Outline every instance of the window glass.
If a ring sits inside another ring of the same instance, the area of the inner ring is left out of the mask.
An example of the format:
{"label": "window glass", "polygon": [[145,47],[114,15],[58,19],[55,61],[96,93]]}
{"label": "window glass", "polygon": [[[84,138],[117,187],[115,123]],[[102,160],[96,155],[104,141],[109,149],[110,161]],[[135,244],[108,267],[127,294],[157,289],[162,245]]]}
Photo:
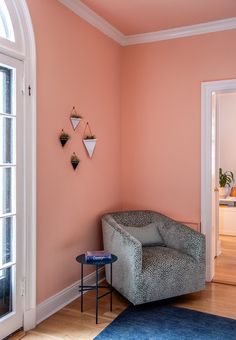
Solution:
{"label": "window glass", "polygon": [[8,113],[8,114],[12,113],[11,93],[12,89],[11,88],[12,70],[4,67],[2,66],[0,66],[0,113]]}
{"label": "window glass", "polygon": [[0,36],[6,39],[10,40],[14,42],[15,40],[13,28],[9,13],[6,5],[4,0],[0,0]]}
{"label": "window glass", "polygon": [[15,216],[10,216],[12,217],[0,218],[0,267],[14,260],[13,255],[13,242],[14,226]]}
{"label": "window glass", "polygon": [[15,164],[16,160],[15,159],[15,149],[16,145],[15,140],[16,135],[15,132],[15,117],[4,116],[0,114],[0,164]]}
{"label": "window glass", "polygon": [[11,312],[12,312],[12,272],[14,268],[10,267],[0,270],[0,302],[1,300],[0,308],[0,317],[2,317]]}

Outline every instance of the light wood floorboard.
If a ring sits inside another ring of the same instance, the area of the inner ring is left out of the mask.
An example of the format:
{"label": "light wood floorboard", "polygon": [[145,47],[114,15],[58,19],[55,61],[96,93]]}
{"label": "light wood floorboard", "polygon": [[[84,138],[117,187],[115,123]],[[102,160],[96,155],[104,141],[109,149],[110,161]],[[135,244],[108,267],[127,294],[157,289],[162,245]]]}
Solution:
{"label": "light wood floorboard", "polygon": [[[22,339],[27,340],[84,340],[91,340],[116,318],[121,312],[127,308],[128,302],[117,293],[114,293],[113,313],[109,313],[109,297],[99,300],[99,325],[95,324],[95,297],[94,292],[89,292],[84,297],[84,313],[80,313],[80,298],[74,301],[38,325],[34,330],[27,332],[27,334],[21,333],[19,337],[15,335],[14,340]],[[208,283],[204,291],[187,295],[173,299],[172,304],[181,307],[227,317],[232,318],[236,320],[236,286],[227,285],[216,283]]]}
{"label": "light wood floorboard", "polygon": [[216,258],[215,261],[215,275],[213,281],[216,282],[220,282],[225,283],[232,284],[236,285],[236,236],[230,236],[220,235],[221,245],[221,255]]}

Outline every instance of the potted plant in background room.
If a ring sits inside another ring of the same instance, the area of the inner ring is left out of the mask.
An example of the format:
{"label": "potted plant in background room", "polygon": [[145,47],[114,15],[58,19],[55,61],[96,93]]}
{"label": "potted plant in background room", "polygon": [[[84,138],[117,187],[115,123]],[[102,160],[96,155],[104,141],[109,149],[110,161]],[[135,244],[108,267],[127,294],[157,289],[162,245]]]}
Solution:
{"label": "potted plant in background room", "polygon": [[228,195],[228,191],[231,185],[234,181],[234,177],[233,172],[229,171],[222,172],[222,168],[219,168],[219,186],[220,184],[219,193],[219,197],[224,198]]}
{"label": "potted plant in background room", "polygon": [[[87,121],[84,133],[83,142],[90,158],[91,158],[94,152],[94,151],[96,144],[97,139],[96,139],[95,135],[92,134],[91,129],[88,122]],[[89,129],[89,133],[87,135],[86,132],[87,128]]]}
{"label": "potted plant in background room", "polygon": [[59,139],[61,143],[62,147],[64,147],[64,146],[70,138],[69,134],[68,134],[62,129],[61,133],[60,134]]}
{"label": "potted plant in background room", "polygon": [[70,119],[73,129],[75,130],[80,122],[80,121],[82,118],[82,116],[78,114],[75,108],[74,106],[71,112]]}

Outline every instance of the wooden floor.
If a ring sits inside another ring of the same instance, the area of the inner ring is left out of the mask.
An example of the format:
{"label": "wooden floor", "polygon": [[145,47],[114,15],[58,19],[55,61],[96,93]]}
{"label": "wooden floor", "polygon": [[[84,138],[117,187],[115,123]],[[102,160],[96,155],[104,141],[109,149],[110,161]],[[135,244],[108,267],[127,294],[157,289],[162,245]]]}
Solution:
{"label": "wooden floor", "polygon": [[[49,318],[38,325],[34,330],[24,333],[19,333],[10,339],[39,340],[91,340],[99,333],[128,306],[128,302],[117,293],[114,294],[113,312],[109,313],[109,296],[99,301],[99,324],[95,325],[95,299],[94,292],[90,292],[85,295],[85,309],[84,313],[80,313],[80,299],[76,300]],[[173,305],[181,307],[236,319],[236,286],[213,283],[209,283],[204,291],[187,295],[173,299]]]}
{"label": "wooden floor", "polygon": [[215,261],[215,271],[214,282],[221,282],[236,285],[236,236],[225,236],[221,235],[220,237],[221,243],[221,255],[216,258]]}
{"label": "wooden floor", "polygon": [[[25,340],[53,340],[57,339],[76,340],[91,340],[115,319],[121,312],[127,308],[128,302],[117,293],[114,291],[113,298],[113,311],[109,312],[110,304],[109,296],[105,297],[99,301],[99,324],[96,325],[95,318],[95,292],[89,292],[84,295],[84,312],[80,313],[80,298],[74,301],[52,316],[38,325],[34,330],[30,331],[26,334],[22,332],[11,338],[11,340],[17,340],[22,338]],[[104,288],[101,292],[105,292]]]}

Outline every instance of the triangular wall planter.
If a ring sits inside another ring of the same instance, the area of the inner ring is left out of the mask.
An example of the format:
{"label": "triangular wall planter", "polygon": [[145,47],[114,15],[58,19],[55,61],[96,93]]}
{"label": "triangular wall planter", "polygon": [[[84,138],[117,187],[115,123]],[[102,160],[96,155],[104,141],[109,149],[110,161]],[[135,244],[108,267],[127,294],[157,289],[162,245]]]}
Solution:
{"label": "triangular wall planter", "polygon": [[59,137],[60,142],[62,146],[63,148],[64,146],[70,138],[69,134],[65,132],[64,132],[63,128],[62,130]]}
{"label": "triangular wall planter", "polygon": [[92,158],[92,154],[93,155],[96,144],[97,139],[93,139],[95,138],[91,139],[83,139],[83,144],[84,142],[85,147],[90,158]]}
{"label": "triangular wall planter", "polygon": [[63,138],[65,139],[61,138],[60,138],[60,140],[62,147],[64,147],[68,140],[68,139]]}
{"label": "triangular wall planter", "polygon": [[79,162],[77,161],[71,161],[72,166],[74,170],[76,169],[79,164]]}
{"label": "triangular wall planter", "polygon": [[80,160],[79,159],[75,153],[73,153],[71,157],[71,164],[74,170],[76,169],[79,164]]}
{"label": "triangular wall planter", "polygon": [[82,119],[82,116],[78,114],[75,108],[76,107],[73,107],[70,115],[70,119],[73,129],[75,130],[79,124],[81,119]]}
{"label": "triangular wall planter", "polygon": [[70,119],[73,129],[75,130],[80,122],[81,118],[77,117],[70,117]]}

